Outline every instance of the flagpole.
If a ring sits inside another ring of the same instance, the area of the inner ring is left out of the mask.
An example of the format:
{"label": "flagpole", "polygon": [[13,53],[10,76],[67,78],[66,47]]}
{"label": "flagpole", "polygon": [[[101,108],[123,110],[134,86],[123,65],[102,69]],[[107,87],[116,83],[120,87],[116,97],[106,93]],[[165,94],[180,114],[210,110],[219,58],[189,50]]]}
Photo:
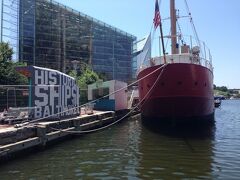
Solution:
{"label": "flagpole", "polygon": [[164,58],[164,64],[166,64],[166,59],[165,48],[164,44],[163,33],[162,27],[161,16],[160,19],[160,33],[162,45],[163,56]]}
{"label": "flagpole", "polygon": [[[166,64],[166,58],[165,49],[163,35],[162,25],[161,18],[159,10],[158,0],[156,0],[155,6],[155,10],[154,23],[155,31],[158,26],[160,27],[160,34],[161,38],[162,48],[164,59],[164,64]],[[161,49],[160,45],[159,47],[159,51]]]}
{"label": "flagpole", "polygon": [[159,42],[159,57],[161,57],[161,38],[159,34],[158,44]]}

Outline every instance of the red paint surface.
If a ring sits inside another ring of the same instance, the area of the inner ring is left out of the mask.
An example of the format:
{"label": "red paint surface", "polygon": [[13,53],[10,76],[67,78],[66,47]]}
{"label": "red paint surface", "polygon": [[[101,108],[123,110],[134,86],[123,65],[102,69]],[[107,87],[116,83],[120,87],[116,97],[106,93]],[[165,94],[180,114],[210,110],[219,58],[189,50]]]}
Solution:
{"label": "red paint surface", "polygon": [[[214,112],[213,85],[213,75],[211,71],[205,67],[199,65],[193,64],[185,64],[183,63],[179,64],[169,64],[163,69],[161,69],[140,81],[139,82],[139,91],[140,101],[142,100],[157,80],[155,85],[142,105],[141,108],[142,115],[149,117],[172,117],[176,118],[195,117],[199,117],[209,115]],[[138,78],[139,79],[149,74],[161,66],[153,66],[145,69],[139,73]],[[158,79],[158,77],[161,73],[161,75]]]}

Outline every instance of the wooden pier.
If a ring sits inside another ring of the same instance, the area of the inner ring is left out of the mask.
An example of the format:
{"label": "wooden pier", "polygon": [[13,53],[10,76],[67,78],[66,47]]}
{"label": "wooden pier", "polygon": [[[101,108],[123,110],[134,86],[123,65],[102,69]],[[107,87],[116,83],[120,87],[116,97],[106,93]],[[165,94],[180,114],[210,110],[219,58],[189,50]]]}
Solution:
{"label": "wooden pier", "polygon": [[123,111],[119,113],[115,113],[114,111],[108,111],[102,112],[98,111],[91,115],[87,115],[87,114],[62,120],[61,121],[57,120],[50,121],[50,120],[43,122],[36,123],[23,126],[11,125],[0,125],[0,161],[4,160],[7,157],[13,154],[21,152],[26,149],[37,147],[42,147],[55,140],[59,140],[64,137],[75,134],[74,131],[79,133],[75,133],[80,134],[94,129],[103,127],[117,121],[128,113],[130,111]]}

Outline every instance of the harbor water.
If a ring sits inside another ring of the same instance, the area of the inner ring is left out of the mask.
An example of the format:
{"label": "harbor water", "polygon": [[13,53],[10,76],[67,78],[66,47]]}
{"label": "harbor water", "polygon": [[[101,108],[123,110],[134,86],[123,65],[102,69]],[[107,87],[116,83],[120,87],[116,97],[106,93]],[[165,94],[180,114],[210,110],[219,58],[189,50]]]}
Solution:
{"label": "harbor water", "polygon": [[165,129],[158,131],[154,131],[143,126],[140,119],[125,121],[99,132],[79,136],[75,138],[66,140],[44,150],[37,151],[23,157],[12,160],[0,166],[0,179],[32,179],[114,179],[183,179],[187,178],[196,179],[240,179],[240,100],[224,100],[220,108],[215,110],[215,124],[202,129],[181,130]]}

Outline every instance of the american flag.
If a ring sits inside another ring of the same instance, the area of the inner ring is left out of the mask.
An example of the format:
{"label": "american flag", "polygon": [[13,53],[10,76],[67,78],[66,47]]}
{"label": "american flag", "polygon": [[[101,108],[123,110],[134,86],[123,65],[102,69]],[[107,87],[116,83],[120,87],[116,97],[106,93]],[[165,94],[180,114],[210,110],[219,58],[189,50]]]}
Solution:
{"label": "american flag", "polygon": [[155,15],[153,21],[155,29],[160,25],[160,20],[161,22],[159,9],[158,0],[156,0],[155,7]]}

